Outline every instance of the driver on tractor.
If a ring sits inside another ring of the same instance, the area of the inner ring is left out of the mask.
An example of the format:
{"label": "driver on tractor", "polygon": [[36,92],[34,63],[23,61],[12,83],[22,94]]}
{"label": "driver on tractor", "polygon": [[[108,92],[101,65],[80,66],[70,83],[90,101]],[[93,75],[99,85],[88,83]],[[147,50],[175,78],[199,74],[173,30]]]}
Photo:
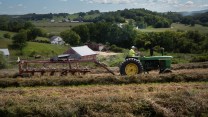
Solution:
{"label": "driver on tractor", "polygon": [[135,53],[136,47],[134,46],[133,45],[129,51],[128,56],[129,57],[135,57],[136,51]]}
{"label": "driver on tractor", "polygon": [[132,46],[131,49],[130,49],[127,57],[136,57],[140,56],[140,52],[138,51],[136,54],[135,50],[136,52],[136,47],[134,46]]}

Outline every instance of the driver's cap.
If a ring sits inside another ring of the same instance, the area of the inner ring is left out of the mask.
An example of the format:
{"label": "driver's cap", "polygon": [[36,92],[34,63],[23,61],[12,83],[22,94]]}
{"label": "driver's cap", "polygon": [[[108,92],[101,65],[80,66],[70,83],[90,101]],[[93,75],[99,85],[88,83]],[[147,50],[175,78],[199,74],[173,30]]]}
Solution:
{"label": "driver's cap", "polygon": [[131,48],[133,49],[137,47],[133,46]]}

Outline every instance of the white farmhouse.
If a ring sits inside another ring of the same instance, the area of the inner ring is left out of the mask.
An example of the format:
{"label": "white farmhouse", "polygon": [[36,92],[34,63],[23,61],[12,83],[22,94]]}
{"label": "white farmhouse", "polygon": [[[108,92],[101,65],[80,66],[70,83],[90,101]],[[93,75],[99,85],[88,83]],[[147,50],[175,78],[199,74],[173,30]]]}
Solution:
{"label": "white farmhouse", "polygon": [[50,38],[50,43],[53,44],[57,44],[61,45],[65,44],[65,40],[64,42],[63,39],[61,37],[57,36],[54,36]]}

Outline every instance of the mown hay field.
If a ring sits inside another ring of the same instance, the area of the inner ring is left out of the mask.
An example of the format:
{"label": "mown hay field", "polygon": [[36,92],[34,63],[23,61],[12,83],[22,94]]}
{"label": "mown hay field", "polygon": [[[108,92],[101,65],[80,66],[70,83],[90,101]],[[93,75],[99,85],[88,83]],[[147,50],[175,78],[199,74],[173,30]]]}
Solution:
{"label": "mown hay field", "polygon": [[67,116],[133,116],[169,116],[167,117],[176,116],[204,116],[204,117],[208,115],[208,89],[208,82],[196,82],[194,83],[171,83],[157,84],[159,83],[141,84],[117,85],[92,85],[75,87],[38,87],[32,88],[26,87],[12,88],[0,89],[0,114],[4,116]]}
{"label": "mown hay field", "polygon": [[[208,74],[207,63],[188,64],[173,65],[173,73],[163,74],[158,74],[158,71],[152,71],[148,74],[143,74],[132,76],[120,76],[118,73],[118,68],[112,68],[117,75],[112,75],[100,68],[93,69],[92,73],[85,75],[79,75],[71,76],[73,75],[61,76],[33,76],[29,78],[11,78],[13,77],[8,75],[17,71],[13,68],[10,72],[1,70],[0,87],[0,115],[7,117],[16,116],[22,117],[23,116],[41,116],[49,117],[53,116],[58,117],[60,116],[65,117],[71,116],[75,117],[84,116],[91,116],[98,117],[102,116],[106,117],[115,116],[135,117],[138,116],[142,117],[159,116],[171,117],[180,116],[195,116],[208,117]],[[6,73],[3,76],[2,73]]]}

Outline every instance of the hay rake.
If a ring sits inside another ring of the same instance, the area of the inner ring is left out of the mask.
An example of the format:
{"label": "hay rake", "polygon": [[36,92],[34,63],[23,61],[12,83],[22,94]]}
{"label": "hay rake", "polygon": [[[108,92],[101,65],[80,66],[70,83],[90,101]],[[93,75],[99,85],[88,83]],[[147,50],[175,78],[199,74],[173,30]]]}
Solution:
{"label": "hay rake", "polygon": [[32,76],[36,74],[40,74],[42,76],[46,74],[47,74],[50,76],[52,76],[58,73],[59,73],[60,76],[66,76],[70,73],[71,75],[82,74],[84,75],[85,74],[89,72],[91,72],[90,68],[86,67],[86,65],[83,67],[81,67],[81,64],[84,63],[90,63],[88,62],[94,63],[98,66],[99,66],[105,69],[110,73],[114,75],[115,75],[113,72],[104,65],[96,60],[97,59],[67,59],[63,60],[58,60],[54,61],[50,60],[20,60],[19,63],[19,72],[17,75],[17,76],[24,77],[28,76]]}

